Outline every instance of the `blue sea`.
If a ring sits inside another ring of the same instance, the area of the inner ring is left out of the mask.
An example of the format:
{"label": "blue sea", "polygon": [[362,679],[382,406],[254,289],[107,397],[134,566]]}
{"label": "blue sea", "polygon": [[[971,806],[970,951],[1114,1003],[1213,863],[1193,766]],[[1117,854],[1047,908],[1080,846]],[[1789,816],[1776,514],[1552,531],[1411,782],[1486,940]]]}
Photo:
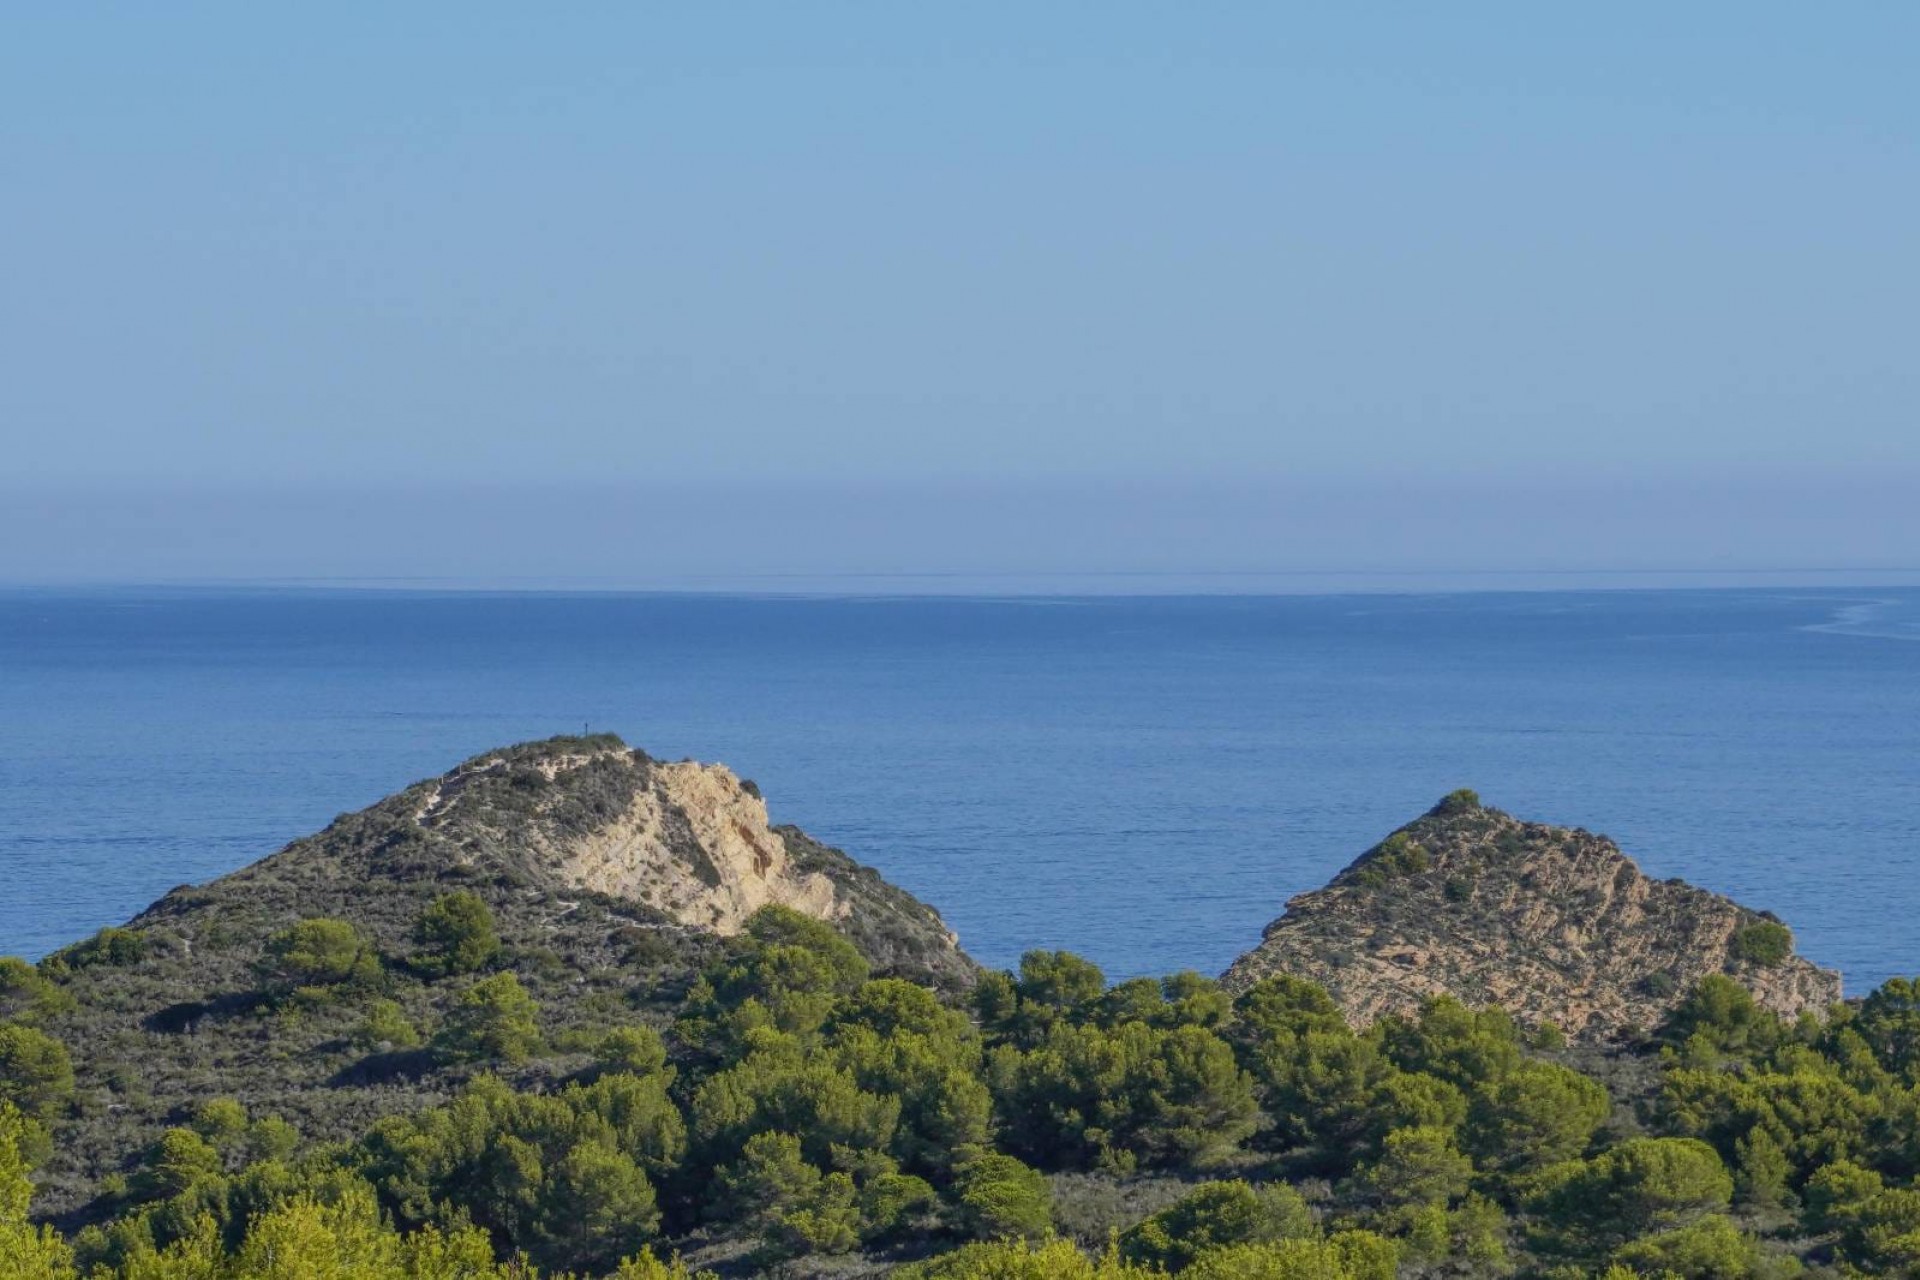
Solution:
{"label": "blue sea", "polygon": [[1509,812],[1610,834],[1654,876],[1680,876],[1788,918],[1809,957],[1843,970],[1853,993],[1920,967],[1920,590],[1894,589],[1621,591],[1251,597],[890,599],[304,590],[0,591],[0,951],[35,956],[132,914],[173,885],[216,877],[490,745],[561,733],[613,730],[658,756],[724,761],[761,784],[776,821],[794,821],[937,905],[981,960],[1009,965],[1028,947],[1069,947],[1118,976],[1225,967],[1294,894],[1318,886],[1384,834],[1463,784]]}

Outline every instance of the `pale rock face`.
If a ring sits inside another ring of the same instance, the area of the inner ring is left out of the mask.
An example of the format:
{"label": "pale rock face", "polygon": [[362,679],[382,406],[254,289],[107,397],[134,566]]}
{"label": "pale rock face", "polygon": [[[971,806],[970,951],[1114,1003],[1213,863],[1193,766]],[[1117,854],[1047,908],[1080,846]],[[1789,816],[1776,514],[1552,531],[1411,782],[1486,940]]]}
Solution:
{"label": "pale rock face", "polygon": [[744,789],[736,776],[724,766],[683,762],[654,766],[651,786],[639,792],[627,814],[595,834],[556,852],[554,865],[562,877],[589,889],[648,902],[687,924],[731,936],[741,931],[752,914],[766,905],[780,905],[826,921],[844,917],[848,911],[828,877],[792,868],[784,841],[770,829],[765,802]]}
{"label": "pale rock face", "polygon": [[[560,883],[648,903],[685,925],[732,936],[743,930],[754,912],[768,905],[784,906],[825,921],[843,920],[851,909],[828,876],[795,868],[784,839],[771,829],[765,803],[724,766],[693,763],[634,762],[627,752],[554,755],[533,765],[550,782],[566,783],[568,776],[602,762],[638,771],[638,782],[623,812],[587,833],[563,833],[533,825],[518,837]],[[440,780],[416,812],[416,821],[432,826],[475,778],[505,767],[505,761],[482,760]]]}

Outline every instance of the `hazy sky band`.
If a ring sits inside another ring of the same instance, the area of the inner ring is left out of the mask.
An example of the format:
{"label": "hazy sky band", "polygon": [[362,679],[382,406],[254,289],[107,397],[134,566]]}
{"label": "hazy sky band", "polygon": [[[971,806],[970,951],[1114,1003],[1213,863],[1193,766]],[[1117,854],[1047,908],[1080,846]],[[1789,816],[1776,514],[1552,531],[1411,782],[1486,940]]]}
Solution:
{"label": "hazy sky band", "polygon": [[506,6],[339,7],[308,18],[239,5],[20,12],[0,46],[0,304],[3,579],[351,571],[388,553],[437,573],[463,573],[482,488],[514,561],[551,574],[685,557],[689,571],[1262,570],[1308,567],[1889,565],[1913,561],[1920,447],[1913,298],[1920,295],[1920,149],[1909,67],[1920,17],[1910,6],[1613,6],[1587,15],[1523,5],[1325,11],[1108,5],[972,6],[958,16],[882,6],[513,9]]}
{"label": "hazy sky band", "polygon": [[1420,589],[1520,586],[1905,583],[1920,579],[1920,513],[1903,478],[1807,484],[1790,493],[1772,478],[1716,484],[1539,484],[1346,480],[1304,484],[777,484],[760,481],[663,487],[492,485],[13,492],[0,499],[0,584],[325,580],[518,587],[949,592]]}

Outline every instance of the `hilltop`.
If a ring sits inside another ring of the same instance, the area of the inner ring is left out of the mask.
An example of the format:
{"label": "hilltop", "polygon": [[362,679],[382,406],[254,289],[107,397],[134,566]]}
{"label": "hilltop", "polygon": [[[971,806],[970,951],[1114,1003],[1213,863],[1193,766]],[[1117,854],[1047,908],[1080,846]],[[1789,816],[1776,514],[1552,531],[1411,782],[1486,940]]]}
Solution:
{"label": "hilltop", "polygon": [[[420,919],[439,898],[462,890],[486,903],[500,946],[487,967],[513,973],[538,1003],[553,1053],[510,1073],[530,1088],[585,1061],[575,1050],[604,1027],[637,1021],[665,1025],[698,973],[762,906],[783,906],[828,923],[854,943],[874,970],[952,992],[969,986],[977,969],[935,911],[867,868],[791,826],[771,825],[759,790],[720,765],[659,761],[609,735],[533,742],[486,753],[387,798],[226,877],[173,890],[128,924],[57,954],[41,967],[57,976],[69,1000],[42,1025],[72,1050],[78,1105],[44,1173],[43,1210],[68,1214],[196,1103],[223,1096],[289,1120],[307,1141],[349,1138],[381,1115],[415,1109],[450,1095],[472,1072],[419,1048],[465,987],[415,970]],[[390,1033],[367,1033],[364,1003],[310,988],[288,995],[265,970],[269,941],[301,920],[344,920],[384,970],[378,993],[395,1004]]]}
{"label": "hilltop", "polygon": [[1778,919],[1681,881],[1649,879],[1611,840],[1585,831],[1523,821],[1486,806],[1463,790],[1370,849],[1321,889],[1297,896],[1265,931],[1261,944],[1234,962],[1222,981],[1239,991],[1263,977],[1281,972],[1322,984],[1351,1021],[1363,1025],[1386,1013],[1412,1015],[1431,996],[1450,995],[1472,1006],[1499,1005],[1528,1026],[1550,1021],[1578,1039],[1603,1040],[1653,1028],[1707,975],[1727,974],[1749,990],[1761,1007],[1786,1017],[1827,1008],[1841,999],[1841,976],[1792,954],[1791,934]]}

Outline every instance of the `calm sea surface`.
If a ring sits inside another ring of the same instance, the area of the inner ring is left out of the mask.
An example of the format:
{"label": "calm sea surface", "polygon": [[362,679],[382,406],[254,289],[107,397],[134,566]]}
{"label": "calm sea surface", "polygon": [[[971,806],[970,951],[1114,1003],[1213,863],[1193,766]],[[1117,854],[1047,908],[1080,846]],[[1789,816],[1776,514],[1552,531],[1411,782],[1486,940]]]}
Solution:
{"label": "calm sea surface", "polygon": [[937,905],[982,960],[1006,965],[1032,945],[1083,951],[1116,975],[1225,967],[1295,893],[1318,886],[1379,837],[1461,784],[1510,812],[1609,833],[1654,876],[1680,876],[1787,917],[1809,956],[1845,971],[1851,992],[1920,966],[1920,590],[1885,589],[1044,600],[850,600],[648,596],[156,591],[0,593],[0,951],[35,956],[133,913],[173,885],[212,878],[486,747],[555,733],[612,730],[659,756],[723,760],[762,785],[776,820],[796,821]]}

